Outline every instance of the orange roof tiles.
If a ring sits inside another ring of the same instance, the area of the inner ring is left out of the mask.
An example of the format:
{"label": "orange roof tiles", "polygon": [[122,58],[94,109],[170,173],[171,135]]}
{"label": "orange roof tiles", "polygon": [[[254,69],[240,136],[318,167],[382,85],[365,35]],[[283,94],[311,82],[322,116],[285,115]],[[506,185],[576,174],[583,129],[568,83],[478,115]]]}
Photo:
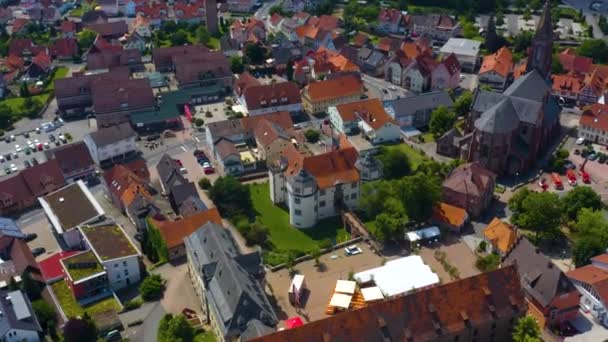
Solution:
{"label": "orange roof tiles", "polygon": [[159,231],[169,249],[180,246],[184,243],[183,239],[194,232],[203,225],[209,222],[213,222],[222,226],[221,218],[218,210],[215,207],[204,211],[198,212],[191,216],[175,221],[159,221],[152,219],[153,223]]}
{"label": "orange roof tiles", "polygon": [[515,229],[511,226],[498,218],[494,218],[488,225],[484,230],[484,237],[490,241],[494,248],[498,249],[501,253],[507,253],[515,245],[517,237],[517,233]]}
{"label": "orange roof tiles", "polygon": [[442,202],[438,202],[433,208],[433,212],[432,216],[433,220],[445,223],[455,227],[459,227],[463,226],[467,217],[467,214],[465,209]]}
{"label": "orange roof tiles", "polygon": [[394,123],[394,120],[386,113],[382,104],[378,98],[372,98],[336,106],[338,112],[344,121],[353,121],[359,119],[361,119],[374,129],[378,129],[388,123]]}
{"label": "orange roof tiles", "polygon": [[363,93],[363,84],[359,77],[352,75],[347,75],[328,80],[310,83],[306,88],[305,92],[307,92],[311,100],[316,101],[324,101],[329,100],[361,94]]}
{"label": "orange roof tiles", "polygon": [[311,174],[315,178],[320,189],[330,188],[338,184],[344,184],[358,182],[360,178],[358,170],[355,167],[355,163],[358,157],[357,151],[353,148],[332,151],[324,154],[304,158],[303,163],[303,168]]}
{"label": "orange roof tiles", "polygon": [[603,253],[605,254],[601,254],[590,259],[593,261],[604,263],[608,264],[608,253]]}
{"label": "orange roof tiles", "polygon": [[580,125],[584,125],[604,132],[608,130],[608,105],[596,103],[590,106],[584,108],[581,116],[579,122]]}
{"label": "orange roof tiles", "polygon": [[480,69],[479,74],[481,74],[492,71],[503,77],[507,77],[511,71],[513,67],[513,63],[512,54],[508,48],[503,47],[495,53],[484,57],[482,65]]}
{"label": "orange roof tiles", "polygon": [[583,86],[583,84],[580,78],[570,75],[552,75],[552,90],[557,92],[564,91],[568,91],[577,94],[579,93]]}

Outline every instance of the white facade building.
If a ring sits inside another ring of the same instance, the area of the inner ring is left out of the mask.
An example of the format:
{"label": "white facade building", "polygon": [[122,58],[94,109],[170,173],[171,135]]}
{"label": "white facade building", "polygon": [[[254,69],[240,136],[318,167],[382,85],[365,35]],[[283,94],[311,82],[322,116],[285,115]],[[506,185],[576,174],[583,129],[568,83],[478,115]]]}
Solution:
{"label": "white facade building", "polygon": [[93,160],[97,165],[108,164],[123,160],[131,156],[135,155],[138,150],[136,143],[137,136],[128,123],[107,127],[91,133],[84,137],[84,141],[88,149]]}
{"label": "white facade building", "polygon": [[463,70],[470,72],[474,72],[478,63],[481,42],[469,39],[459,38],[450,38],[440,50],[443,55],[447,56],[453,53],[458,60]]}

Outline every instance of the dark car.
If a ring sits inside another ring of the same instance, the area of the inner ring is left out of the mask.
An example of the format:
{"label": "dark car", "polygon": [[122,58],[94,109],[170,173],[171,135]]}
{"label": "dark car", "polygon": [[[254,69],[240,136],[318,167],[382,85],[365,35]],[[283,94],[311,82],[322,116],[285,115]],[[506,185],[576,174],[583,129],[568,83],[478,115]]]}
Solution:
{"label": "dark car", "polygon": [[10,153],[5,155],[5,159],[8,161],[12,159],[12,155]]}
{"label": "dark car", "polygon": [[39,163],[37,159],[36,158],[32,158],[32,165],[38,165]]}
{"label": "dark car", "polygon": [[25,132],[24,135],[25,138],[29,138],[30,136],[29,132]]}
{"label": "dark car", "polygon": [[11,143],[11,141],[10,137],[7,137],[4,139],[6,143]]}
{"label": "dark car", "polygon": [[31,166],[30,162],[28,160],[24,160],[24,164],[25,168],[30,168]]}
{"label": "dark car", "polygon": [[25,241],[29,242],[37,238],[38,237],[36,233],[29,233],[31,234],[26,234],[25,239]]}
{"label": "dark car", "polygon": [[35,257],[39,256],[45,253],[46,251],[46,249],[42,247],[38,247],[33,249],[32,250],[32,255]]}
{"label": "dark car", "polygon": [[61,144],[62,143],[58,140],[55,140],[54,142],[55,146],[60,146]]}
{"label": "dark car", "polygon": [[53,142],[54,142],[56,138],[55,137],[53,134],[49,134],[48,136],[50,141]]}

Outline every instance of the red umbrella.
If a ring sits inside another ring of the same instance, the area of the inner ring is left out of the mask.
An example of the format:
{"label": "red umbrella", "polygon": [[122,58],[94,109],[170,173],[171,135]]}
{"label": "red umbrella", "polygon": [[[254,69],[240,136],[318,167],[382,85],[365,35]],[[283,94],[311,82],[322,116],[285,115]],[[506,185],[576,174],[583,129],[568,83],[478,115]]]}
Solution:
{"label": "red umbrella", "polygon": [[304,325],[303,320],[302,322],[301,318],[296,316],[296,317],[289,318],[286,322],[286,326],[288,329],[292,329]]}

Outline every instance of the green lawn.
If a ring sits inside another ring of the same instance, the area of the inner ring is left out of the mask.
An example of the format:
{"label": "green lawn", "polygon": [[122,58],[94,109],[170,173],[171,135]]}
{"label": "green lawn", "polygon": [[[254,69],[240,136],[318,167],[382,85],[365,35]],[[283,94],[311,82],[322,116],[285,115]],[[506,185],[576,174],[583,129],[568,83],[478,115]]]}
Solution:
{"label": "green lawn", "polygon": [[328,239],[339,242],[348,239],[348,235],[342,225],[341,219],[337,217],[321,221],[316,227],[305,229],[298,229],[289,225],[289,214],[284,209],[274,205],[270,198],[268,182],[260,184],[250,184],[250,191],[254,208],[257,213],[257,219],[268,228],[270,235],[270,240],[275,250],[294,250],[306,252],[318,246],[319,242],[324,239]]}
{"label": "green lawn", "polygon": [[54,81],[58,79],[61,79],[66,77],[69,71],[70,70],[66,67],[58,67],[55,71],[55,72],[52,78],[46,86],[44,91],[49,91],[54,90],[55,86]]}
{"label": "green lawn", "polygon": [[410,146],[404,143],[393,145],[385,145],[386,149],[390,150],[393,149],[397,149],[403,151],[409,158],[411,164],[412,170],[416,170],[419,165],[424,161],[425,157],[416,150]]}
{"label": "green lawn", "polygon": [[194,342],[215,342],[218,340],[217,339],[213,332],[209,331],[205,331],[207,332],[203,332],[196,335],[194,339]]}
{"label": "green lawn", "polygon": [[82,6],[71,10],[68,15],[70,17],[82,17],[84,13],[84,9]]}
{"label": "green lawn", "polygon": [[433,134],[431,133],[426,133],[421,135],[421,139],[426,143],[433,142],[435,141],[435,138]]}
{"label": "green lawn", "polygon": [[86,311],[91,316],[98,313],[114,309],[118,312],[122,309],[120,305],[113,296],[107,298],[85,307],[80,306],[75,299],[66,282],[62,280],[51,285],[52,288],[66,316],[71,317],[83,316]]}

